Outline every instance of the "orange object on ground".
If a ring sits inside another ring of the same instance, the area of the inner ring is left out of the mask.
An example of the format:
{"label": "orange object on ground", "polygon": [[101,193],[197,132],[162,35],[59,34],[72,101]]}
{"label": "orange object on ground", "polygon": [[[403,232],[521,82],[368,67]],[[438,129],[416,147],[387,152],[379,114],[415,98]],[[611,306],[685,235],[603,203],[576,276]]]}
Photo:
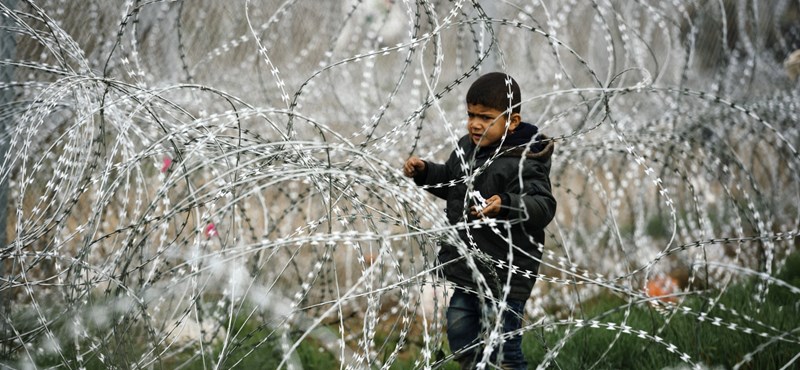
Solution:
{"label": "orange object on ground", "polygon": [[677,303],[679,297],[669,296],[680,291],[680,287],[676,279],[668,275],[660,274],[647,281],[647,288],[646,292],[649,297],[657,298],[663,302],[673,303]]}

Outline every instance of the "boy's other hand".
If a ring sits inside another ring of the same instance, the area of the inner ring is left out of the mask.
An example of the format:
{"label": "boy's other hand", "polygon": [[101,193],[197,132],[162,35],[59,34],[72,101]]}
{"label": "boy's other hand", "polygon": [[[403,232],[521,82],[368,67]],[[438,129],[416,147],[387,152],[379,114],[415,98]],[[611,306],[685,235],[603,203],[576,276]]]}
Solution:
{"label": "boy's other hand", "polygon": [[418,157],[412,156],[405,163],[403,167],[403,172],[406,177],[413,177],[425,170],[425,162]]}
{"label": "boy's other hand", "polygon": [[478,209],[477,207],[473,206],[471,208],[471,215],[475,217],[494,217],[498,215],[501,209],[502,203],[502,198],[496,194],[485,200],[485,204],[482,209]]}

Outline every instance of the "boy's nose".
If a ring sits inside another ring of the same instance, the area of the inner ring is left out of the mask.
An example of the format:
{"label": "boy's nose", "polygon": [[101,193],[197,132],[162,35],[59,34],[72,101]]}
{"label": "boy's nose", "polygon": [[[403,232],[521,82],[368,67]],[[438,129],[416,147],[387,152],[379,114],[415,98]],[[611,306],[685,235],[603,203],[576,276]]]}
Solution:
{"label": "boy's nose", "polygon": [[468,119],[468,128],[480,128],[480,125],[481,123],[477,118],[471,117],[469,118]]}

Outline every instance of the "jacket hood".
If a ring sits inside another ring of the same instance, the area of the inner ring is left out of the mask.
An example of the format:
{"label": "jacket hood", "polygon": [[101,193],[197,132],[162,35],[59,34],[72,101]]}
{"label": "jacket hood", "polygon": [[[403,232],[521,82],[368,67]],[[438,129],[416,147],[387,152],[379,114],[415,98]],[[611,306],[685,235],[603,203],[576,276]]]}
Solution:
{"label": "jacket hood", "polygon": [[[525,122],[521,122],[515,131],[508,134],[500,150],[500,156],[520,157],[523,155],[530,159],[540,159],[544,160],[549,159],[553,152],[554,148],[554,144],[553,140],[543,134],[539,134],[538,127],[532,124]],[[481,148],[477,154],[478,157],[487,156],[493,154],[497,149],[497,145],[493,146]],[[528,151],[524,146],[529,143]]]}

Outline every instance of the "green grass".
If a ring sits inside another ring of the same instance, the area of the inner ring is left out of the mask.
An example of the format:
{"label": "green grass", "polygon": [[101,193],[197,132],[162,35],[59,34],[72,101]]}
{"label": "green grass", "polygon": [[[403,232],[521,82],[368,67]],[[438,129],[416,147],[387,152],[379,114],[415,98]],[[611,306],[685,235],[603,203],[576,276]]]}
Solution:
{"label": "green grass", "polygon": [[[107,369],[111,366],[121,368],[132,368],[143,358],[143,354],[153,351],[159,353],[164,350],[163,345],[153,350],[148,342],[150,338],[139,320],[129,320],[126,325],[118,325],[110,334],[108,328],[85,328],[91,333],[104,335],[102,345],[94,351],[87,351],[90,343],[80,343],[83,353],[81,365],[74,345],[63,340],[60,344],[60,353],[41,351],[36,348],[46,347],[42,343],[36,342],[29,352],[30,359],[18,350],[19,355],[10,358],[0,357],[0,369],[8,368],[27,368],[26,363],[32,362],[37,368],[57,368],[66,364],[71,368],[77,368],[82,365],[86,370]],[[240,316],[233,324],[234,328],[231,332],[242,333],[230,341],[220,368],[259,369],[277,369],[283,357],[279,340],[280,334],[254,320],[246,321]],[[205,346],[205,354],[201,356],[197,343],[180,351],[177,344],[167,349],[168,355],[162,356],[148,368],[159,369],[171,369],[204,370],[213,368],[224,348],[219,340]],[[295,351],[304,368],[313,369],[339,368],[339,364],[335,357],[328,352],[320,349],[322,345],[313,339],[306,338]],[[70,316],[62,314],[59,319],[47,325],[57,338],[68,338]],[[24,324],[16,328],[23,333],[38,327],[38,321],[31,311],[21,311],[14,321]],[[57,310],[52,308],[43,308],[44,316],[52,318]],[[293,333],[289,336],[293,342],[301,333]]]}
{"label": "green grass", "polygon": [[[550,368],[583,369],[594,366],[595,369],[656,369],[685,365],[679,354],[669,352],[664,344],[657,343],[651,338],[657,334],[665,343],[674,345],[677,350],[690,356],[692,362],[714,367],[732,368],[748,356],[752,358],[741,365],[741,369],[779,369],[800,353],[800,306],[797,294],[792,293],[788,288],[772,285],[762,303],[753,297],[758,292],[757,281],[751,280],[730,286],[722,292],[708,292],[705,297],[689,297],[681,305],[690,308],[690,314],[679,310],[669,319],[669,324],[664,326],[670,314],[665,315],[645,304],[631,305],[626,324],[634,329],[630,334],[608,329],[604,324],[611,322],[619,324],[623,322],[628,304],[618,297],[605,296],[584,305],[583,320],[595,320],[601,323],[600,328],[573,328],[552,364]],[[527,332],[523,340],[524,351],[530,363],[540,363],[548,350],[554,348],[566,335],[566,327],[562,326],[550,331]],[[794,286],[800,286],[800,253],[791,256],[785,268],[776,277]],[[773,341],[774,336],[796,330],[783,341]],[[714,307],[709,306],[708,297],[720,299]],[[638,338],[639,331],[645,331],[649,338]],[[701,321],[698,316],[704,312],[707,316]],[[744,332],[746,328],[753,329],[752,333]],[[715,317],[719,319],[719,325],[714,324]],[[582,318],[577,313],[574,318]]]}
{"label": "green grass", "polygon": [[[224,360],[219,364],[221,368],[258,369],[277,369],[281,363],[283,356],[280,340],[280,334],[252,319],[247,321],[242,317],[238,317],[234,321],[231,333],[239,333],[236,338],[231,341],[225,351]],[[322,345],[311,338],[306,338],[300,344],[296,351],[297,356],[304,368],[313,369],[324,369],[339,368],[339,363],[331,353],[321,350]],[[204,370],[209,368],[210,359],[218,360],[223,349],[221,343],[216,343],[212,348],[211,355],[206,355],[205,363],[193,350],[176,356],[165,363],[165,368],[174,368],[180,365],[182,369],[193,370]],[[292,341],[297,340],[301,333],[291,333],[289,336]],[[287,367],[284,362],[283,367]]]}
{"label": "green grass", "polygon": [[[558,369],[623,369],[657,369],[687,365],[679,358],[683,352],[694,362],[710,367],[731,368],[742,362],[741,369],[779,369],[800,353],[800,297],[788,288],[772,283],[767,293],[757,300],[759,281],[754,278],[729,285],[726,289],[688,297],[680,304],[688,310],[679,309],[671,313],[657,310],[647,303],[630,304],[618,296],[605,295],[586,302],[573,315],[573,319],[594,320],[601,324],[599,328],[577,327],[572,323],[539,328],[527,332],[523,338],[523,350],[532,368],[542,362],[546,355],[566,338],[548,368]],[[257,320],[243,320],[234,321],[234,327],[241,330],[235,339],[229,343],[222,368],[267,369],[277,368],[281,358],[279,336],[269,328],[259,326]],[[109,363],[120,366],[131,365],[147,351],[147,335],[139,323],[133,321],[111,336],[101,349],[83,357],[86,369],[105,369]],[[207,369],[219,356],[223,345],[217,342],[206,349],[205,363],[195,347],[163,357],[153,368]],[[312,338],[306,338],[299,347],[297,354],[304,368],[315,369],[339,368],[336,358]],[[73,367],[77,366],[74,346],[64,342],[62,356],[32,352],[37,366],[46,368],[66,363]],[[391,369],[396,370],[412,369],[421,349],[421,339],[411,335]],[[774,276],[794,287],[800,286],[800,254],[796,253],[788,257],[786,266]],[[387,357],[399,339],[396,332],[379,332],[375,343],[386,344],[381,351]],[[66,337],[67,327],[61,321],[49,325],[56,335]],[[27,320],[20,316],[14,321],[30,323],[29,329],[38,326],[34,316]],[[4,363],[17,368],[18,361],[0,358],[0,368]],[[456,370],[458,366],[452,361],[441,367],[446,370]],[[623,333],[617,328],[623,323],[632,328],[629,333]],[[105,365],[97,359],[100,352],[106,357]],[[666,345],[674,345],[677,351],[669,352]],[[615,330],[608,330],[607,323],[615,323]],[[790,333],[781,340],[773,339],[784,333]],[[663,339],[660,344],[652,339],[655,335]],[[81,348],[87,352],[89,343],[82,343]],[[450,352],[444,342],[444,355]],[[637,336],[642,332],[646,335],[645,339]],[[294,341],[300,333],[292,333]],[[752,359],[743,362],[747,355]]]}

